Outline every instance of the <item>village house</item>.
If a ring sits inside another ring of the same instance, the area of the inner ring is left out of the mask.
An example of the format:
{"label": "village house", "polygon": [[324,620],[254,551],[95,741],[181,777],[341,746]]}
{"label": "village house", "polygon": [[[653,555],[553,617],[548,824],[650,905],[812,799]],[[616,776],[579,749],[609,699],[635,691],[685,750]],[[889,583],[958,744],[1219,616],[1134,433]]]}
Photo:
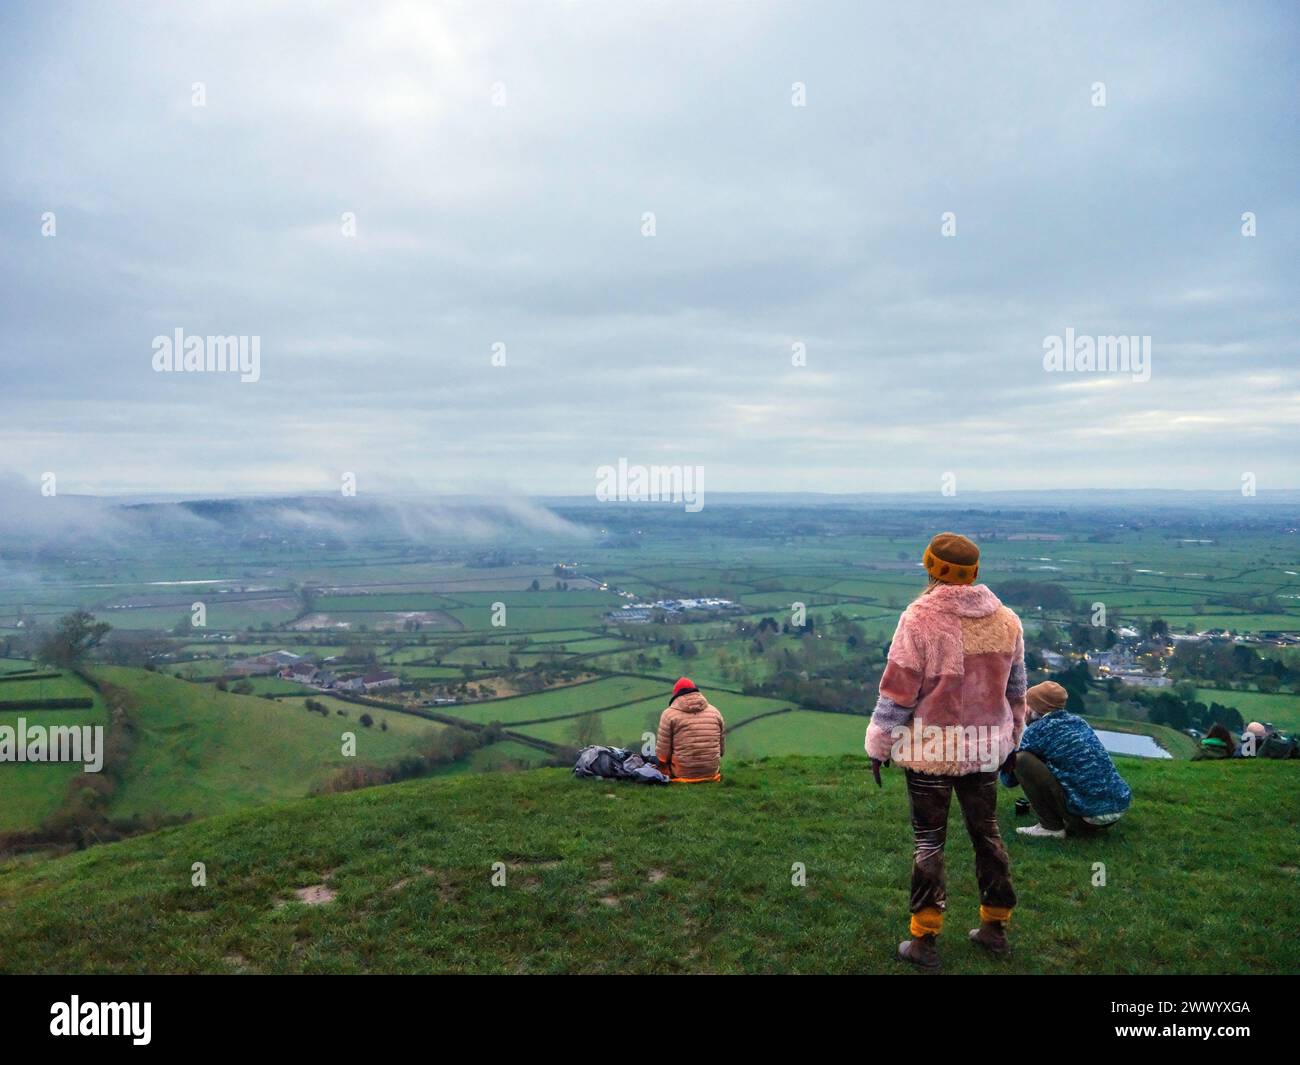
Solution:
{"label": "village house", "polygon": [[234,661],[225,669],[226,675],[243,677],[273,675],[302,660],[303,656],[282,649],[257,656]]}
{"label": "village house", "polygon": [[311,683],[319,670],[312,662],[301,660],[281,669],[278,674],[281,678],[302,683]]}
{"label": "village house", "polygon": [[1089,652],[1085,657],[1086,662],[1095,669],[1104,672],[1115,672],[1134,667],[1134,658],[1132,652],[1123,645],[1119,645],[1109,650]]}

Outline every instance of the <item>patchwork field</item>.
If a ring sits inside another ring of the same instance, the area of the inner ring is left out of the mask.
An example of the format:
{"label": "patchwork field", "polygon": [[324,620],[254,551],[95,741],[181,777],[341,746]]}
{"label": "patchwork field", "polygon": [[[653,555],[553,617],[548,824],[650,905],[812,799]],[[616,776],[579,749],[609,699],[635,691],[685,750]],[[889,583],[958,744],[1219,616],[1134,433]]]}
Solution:
{"label": "patchwork field", "polygon": [[520,722],[566,717],[637,701],[652,696],[661,702],[660,710],[667,705],[667,692],[659,682],[648,678],[618,676],[519,697],[466,705],[446,710],[455,716],[483,723],[494,721],[515,725]]}
{"label": "patchwork field", "polygon": [[[143,739],[113,803],[114,814],[181,810],[206,815],[303,794],[343,766],[340,734],[357,731],[358,761],[388,763],[412,753],[444,727],[402,710],[431,712],[474,728],[498,722],[541,748],[507,738],[438,771],[445,774],[529,763],[597,739],[639,748],[655,726],[677,676],[692,676],[727,717],[730,758],[858,754],[882,660],[899,613],[924,585],[917,546],[940,527],[969,527],[983,542],[982,577],[994,590],[1057,587],[1053,608],[1018,607],[1031,637],[1056,630],[1059,647],[1072,651],[1077,629],[1102,604],[1110,626],[1146,630],[1157,618],[1179,633],[1215,627],[1246,634],[1300,632],[1300,570],[1289,516],[1271,525],[1238,516],[1213,529],[1200,513],[1134,520],[1130,512],[957,511],[777,506],[721,508],[689,521],[662,511],[598,512],[607,540],[531,537],[513,547],[426,550],[393,536],[348,543],[245,540],[237,549],[224,542],[125,546],[119,555],[46,562],[39,582],[0,587],[0,674],[30,666],[26,632],[81,606],[109,622],[126,642],[98,658],[95,668],[138,693]],[[276,676],[253,676],[251,697],[217,691],[213,681],[224,673],[233,687],[246,660],[282,650],[306,657],[340,676],[395,672],[402,687],[372,692],[385,706],[366,708]],[[67,789],[68,767],[0,767],[0,827],[31,827],[56,808]],[[1199,696],[1291,729],[1300,728],[1300,679],[1283,677],[1276,692],[1229,691],[1193,677]],[[615,624],[610,615],[634,597],[656,600],[721,596],[735,605],[719,615],[702,612],[665,624]],[[0,680],[0,696],[48,697],[82,687],[65,676],[53,682]],[[1300,671],[1300,650],[1259,639],[1256,653]],[[188,627],[193,603],[207,606],[206,629]],[[328,719],[305,710],[308,698],[327,706]],[[369,731],[356,724],[364,711],[377,718]],[[580,526],[588,513],[579,507],[568,519]],[[101,720],[99,700],[84,719]],[[147,658],[160,672],[134,669]]]}
{"label": "patchwork field", "polygon": [[[0,762],[0,832],[28,828],[38,824],[57,810],[73,779],[84,774],[82,765],[66,763],[22,763]],[[94,703],[92,709],[61,709],[57,710],[19,709],[0,711],[0,725],[17,729],[20,717],[30,727],[105,725],[107,718],[103,702],[93,690],[73,674],[62,674],[55,679],[30,681],[7,681],[0,684],[0,701],[39,700],[57,698],[89,698]],[[0,665],[22,668],[28,663],[7,662]]]}

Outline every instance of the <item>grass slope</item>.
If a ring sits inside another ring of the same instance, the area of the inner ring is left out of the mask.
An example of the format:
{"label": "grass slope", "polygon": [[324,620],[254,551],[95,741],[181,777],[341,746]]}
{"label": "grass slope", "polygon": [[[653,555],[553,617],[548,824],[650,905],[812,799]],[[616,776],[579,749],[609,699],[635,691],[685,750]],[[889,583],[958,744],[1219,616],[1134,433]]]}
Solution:
{"label": "grass slope", "polygon": [[[98,671],[104,680],[130,690],[138,701],[134,712],[140,731],[122,785],[110,808],[114,816],[160,812],[204,816],[232,811],[250,805],[300,797],[340,769],[360,763],[383,765],[417,750],[443,726],[406,715],[347,704],[348,718],[332,714],[328,719],[307,711],[301,699],[283,703],[218,691],[214,686],[192,684],[160,674],[118,667]],[[356,758],[342,756],[342,733],[351,731],[356,737]],[[371,728],[361,727],[358,717],[368,711],[375,721]]]}
{"label": "grass slope", "polygon": [[[874,789],[862,757],[735,763],[721,786],[656,788],[578,781],[560,769],[412,782],[219,817],[58,858],[20,861],[0,867],[0,969],[9,972],[556,972],[903,972],[893,953],[905,928],[911,843],[902,775],[888,770],[885,789]],[[949,930],[940,943],[948,971],[971,973],[1293,972],[1300,968],[1300,943],[1277,923],[1292,909],[1300,873],[1296,764],[1252,762],[1151,762],[1127,759],[1121,765],[1136,794],[1134,809],[1109,835],[1089,840],[1030,842],[1012,832],[1011,792],[1001,792],[1002,816],[1021,902],[1013,927],[1015,955],[1002,963],[985,957],[964,941],[978,910],[970,847],[954,811],[949,835]],[[320,884],[337,892],[332,901],[312,906],[296,900],[294,891]],[[207,887],[191,887],[191,863],[206,862]],[[791,886],[794,862],[807,866],[807,886]],[[490,885],[496,862],[506,863],[506,885]],[[1107,887],[1093,887],[1096,862],[1105,863]]]}

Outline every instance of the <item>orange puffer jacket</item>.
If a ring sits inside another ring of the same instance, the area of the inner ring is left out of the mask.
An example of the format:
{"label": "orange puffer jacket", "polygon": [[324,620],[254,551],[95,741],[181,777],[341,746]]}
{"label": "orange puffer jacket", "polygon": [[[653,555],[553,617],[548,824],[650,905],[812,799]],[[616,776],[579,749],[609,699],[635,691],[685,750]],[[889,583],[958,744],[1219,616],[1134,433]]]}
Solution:
{"label": "orange puffer jacket", "polygon": [[720,764],[725,751],[725,722],[720,712],[699,692],[686,692],[674,699],[663,712],[660,719],[655,753],[672,779],[684,782],[714,781],[720,779]]}

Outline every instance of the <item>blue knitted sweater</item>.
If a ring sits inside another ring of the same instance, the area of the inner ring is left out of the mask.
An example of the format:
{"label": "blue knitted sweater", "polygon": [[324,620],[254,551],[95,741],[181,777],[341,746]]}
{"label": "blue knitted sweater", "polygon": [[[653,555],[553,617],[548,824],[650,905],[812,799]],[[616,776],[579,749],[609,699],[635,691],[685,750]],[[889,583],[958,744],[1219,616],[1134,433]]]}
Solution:
{"label": "blue knitted sweater", "polygon": [[1130,788],[1117,771],[1108,753],[1090,725],[1080,717],[1063,710],[1055,710],[1025,727],[1018,750],[1031,753],[1043,761],[1062,786],[1070,812],[1079,817],[1100,817],[1120,814],[1127,810],[1132,798]]}

